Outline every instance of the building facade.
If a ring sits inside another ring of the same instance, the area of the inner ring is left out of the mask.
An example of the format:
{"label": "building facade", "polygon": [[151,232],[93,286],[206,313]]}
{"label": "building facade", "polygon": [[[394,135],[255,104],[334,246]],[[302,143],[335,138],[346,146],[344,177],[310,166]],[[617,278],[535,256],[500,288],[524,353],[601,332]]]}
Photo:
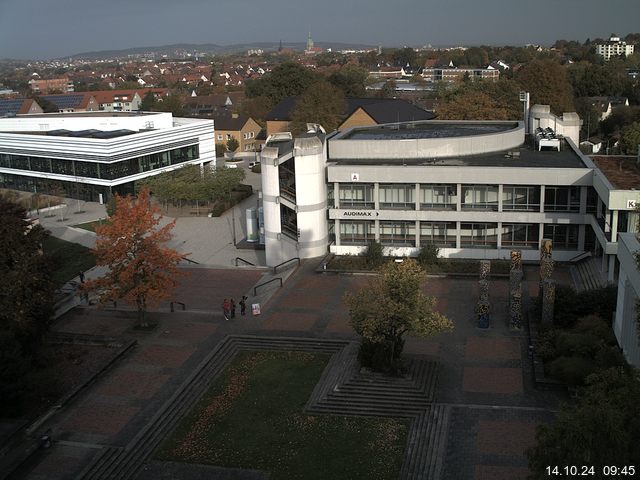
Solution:
{"label": "building facade", "polygon": [[115,192],[122,194],[134,193],[136,181],[189,164],[215,165],[214,125],[211,120],[175,118],[169,113],[124,113],[88,112],[86,113],[27,115],[0,119],[0,187],[37,193],[52,194],[95,201],[105,201]]}
{"label": "building facade", "polygon": [[[263,181],[271,181],[264,187],[265,229],[273,241],[266,244],[268,265],[274,265],[293,257],[318,256],[328,251],[340,255],[361,254],[373,240],[381,242],[388,256],[415,256],[426,243],[436,245],[445,258],[508,259],[511,250],[520,248],[524,260],[538,260],[540,243],[543,238],[553,239],[555,260],[568,261],[585,252],[592,252],[602,257],[602,267],[614,281],[617,233],[627,231],[636,224],[635,202],[640,200],[640,171],[637,190],[615,186],[592,160],[581,153],[575,143],[580,122],[575,114],[566,114],[561,118],[552,118],[545,107],[536,105],[531,108],[531,135],[526,135],[524,122],[460,122],[428,121],[354,128],[323,138],[320,134],[308,164],[304,148],[295,148],[299,139],[285,141],[276,136],[268,140],[262,155]],[[306,198],[304,205],[298,205],[298,197],[311,191],[318,195],[326,191],[326,198]],[[314,226],[301,216],[314,211]],[[278,168],[277,174],[264,171]],[[313,165],[315,176],[307,171]],[[326,146],[320,155],[320,145]]]}
{"label": "building facade", "polygon": [[609,40],[605,43],[596,45],[596,53],[601,56],[607,61],[612,57],[620,56],[621,55],[628,56],[634,53],[634,44],[628,44],[620,39],[616,34],[612,34]]}

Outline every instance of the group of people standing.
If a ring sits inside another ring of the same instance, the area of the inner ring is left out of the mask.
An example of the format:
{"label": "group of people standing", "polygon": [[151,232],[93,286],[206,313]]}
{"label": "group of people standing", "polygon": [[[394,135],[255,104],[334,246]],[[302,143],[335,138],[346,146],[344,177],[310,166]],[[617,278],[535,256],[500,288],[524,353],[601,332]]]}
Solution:
{"label": "group of people standing", "polygon": [[[226,297],[223,302],[223,312],[224,316],[227,321],[231,318],[235,318],[236,308],[236,304],[233,298],[228,299]],[[245,317],[246,311],[246,301],[248,298],[247,296],[243,295],[241,300],[239,302],[240,310],[240,314]]]}

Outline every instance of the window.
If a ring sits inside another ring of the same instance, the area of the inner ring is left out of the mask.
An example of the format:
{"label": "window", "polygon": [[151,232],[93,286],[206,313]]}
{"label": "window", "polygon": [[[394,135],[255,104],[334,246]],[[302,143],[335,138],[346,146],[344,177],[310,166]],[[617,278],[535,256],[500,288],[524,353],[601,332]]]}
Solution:
{"label": "window", "polygon": [[226,134],[226,138],[227,140],[231,140],[232,136],[231,134]]}
{"label": "window", "polygon": [[536,186],[511,186],[505,185],[503,188],[503,193],[502,198],[504,211],[539,211],[540,207],[540,188]]}
{"label": "window", "polygon": [[340,208],[374,208],[373,192],[374,190],[373,184],[340,184],[339,191]]}
{"label": "window", "polygon": [[544,238],[548,238],[552,240],[554,249],[568,249],[573,250],[578,248],[578,225],[566,225],[546,224],[544,227]]}
{"label": "window", "polygon": [[445,185],[436,184],[432,185],[420,185],[420,208],[424,210],[429,209],[450,209],[455,210],[457,201],[457,185]]}
{"label": "window", "polygon": [[223,140],[223,136],[222,134],[218,134],[217,137],[218,140],[221,141]]}
{"label": "window", "polygon": [[497,223],[461,223],[460,232],[462,248],[497,248]]}
{"label": "window", "polygon": [[576,186],[567,186],[559,187],[547,186],[545,189],[544,210],[550,212],[579,212],[580,208],[580,187]]}
{"label": "window", "polygon": [[420,245],[432,244],[438,247],[456,247],[456,222],[420,222]]}
{"label": "window", "polygon": [[401,221],[396,222],[386,221],[381,221],[379,225],[380,233],[380,240],[381,244],[391,246],[415,246],[415,237],[416,229],[415,222]]}
{"label": "window", "polygon": [[502,230],[501,243],[503,247],[537,248],[539,244],[539,224],[502,224]]}
{"label": "window", "polygon": [[300,233],[297,226],[297,215],[295,211],[288,207],[280,203],[281,230],[283,234],[295,240],[299,239]]}
{"label": "window", "polygon": [[469,185],[462,187],[462,209],[498,210],[498,189],[497,185]]}
{"label": "window", "polygon": [[389,184],[379,184],[379,202],[380,208],[391,209],[415,209],[415,201],[414,199],[415,185],[411,184],[409,185],[403,184],[399,185]]}
{"label": "window", "polygon": [[366,245],[375,240],[374,227],[375,223],[372,221],[340,221],[340,243],[343,245]]}

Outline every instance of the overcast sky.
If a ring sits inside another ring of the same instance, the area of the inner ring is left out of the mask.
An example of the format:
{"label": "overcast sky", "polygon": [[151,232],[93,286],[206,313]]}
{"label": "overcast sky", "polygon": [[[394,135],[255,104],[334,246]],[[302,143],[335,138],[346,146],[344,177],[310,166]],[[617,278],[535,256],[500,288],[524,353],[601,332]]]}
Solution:
{"label": "overcast sky", "polygon": [[317,0],[0,0],[0,58],[43,59],[61,57],[83,52],[185,43],[213,43],[221,45],[267,41],[305,42],[309,30],[315,42],[330,41],[389,46],[454,45],[521,45],[529,43],[549,45],[558,39],[583,41],[588,38],[607,37],[613,32],[623,36],[640,30],[640,0]]}

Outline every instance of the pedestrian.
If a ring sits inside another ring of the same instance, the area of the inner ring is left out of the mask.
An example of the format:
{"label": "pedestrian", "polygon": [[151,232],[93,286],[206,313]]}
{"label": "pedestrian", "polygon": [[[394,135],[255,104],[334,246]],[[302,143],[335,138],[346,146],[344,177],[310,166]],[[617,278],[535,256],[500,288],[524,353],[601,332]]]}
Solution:
{"label": "pedestrian", "polygon": [[235,318],[236,304],[232,297],[230,300],[231,312],[231,318]]}
{"label": "pedestrian", "polygon": [[245,316],[246,312],[246,300],[249,298],[244,295],[243,294],[241,301],[239,302],[242,316]]}
{"label": "pedestrian", "polygon": [[229,320],[231,305],[228,299],[225,298],[223,302],[223,313],[225,320]]}
{"label": "pedestrian", "polygon": [[79,280],[81,284],[84,283],[85,278],[83,270],[78,273]]}

